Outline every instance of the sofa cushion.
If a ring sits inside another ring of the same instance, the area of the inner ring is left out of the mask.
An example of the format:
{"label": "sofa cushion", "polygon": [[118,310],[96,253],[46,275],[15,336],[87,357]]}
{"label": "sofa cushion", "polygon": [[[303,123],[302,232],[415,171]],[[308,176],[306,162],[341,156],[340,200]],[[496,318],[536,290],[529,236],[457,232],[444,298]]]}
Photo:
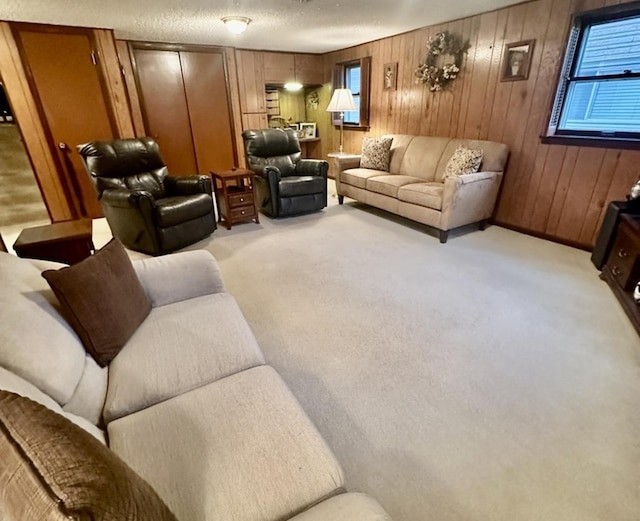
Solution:
{"label": "sofa cushion", "polygon": [[[430,182],[440,180],[436,176],[436,169],[440,161],[441,156],[450,140],[449,138],[425,136],[410,136],[411,139],[407,141],[407,136],[394,136],[394,144],[392,148],[392,153],[391,172],[398,174],[419,177],[421,181],[426,181]],[[400,148],[396,149],[396,141],[400,147],[401,143],[405,142],[404,149]],[[398,163],[396,156],[402,160]]]}
{"label": "sofa cushion", "polygon": [[448,177],[453,177],[475,173],[479,171],[483,156],[483,151],[478,149],[473,149],[462,146],[459,146],[455,151],[447,163],[442,181],[443,180]]}
{"label": "sofa cushion", "polygon": [[263,356],[251,331],[233,297],[226,293],[216,293],[155,308],[110,365],[109,370],[109,382],[104,411],[104,417],[106,422],[141,409],[242,370],[264,363]]}
{"label": "sofa cushion", "polygon": [[362,144],[362,151],[360,163],[360,168],[365,168],[389,172],[390,156],[390,149],[393,141],[393,137],[383,137],[378,139],[364,136]]}
{"label": "sofa cushion", "polygon": [[[343,485],[343,474],[331,451],[278,374],[270,366],[261,366],[244,371],[110,423],[108,429],[111,448],[154,487],[180,519],[192,521],[263,521],[288,518],[314,503],[335,493]],[[162,454],[162,458],[152,458],[148,454]]]}
{"label": "sofa cushion", "polygon": [[[71,398],[81,378],[85,362],[86,353],[78,337],[58,311],[59,304],[46,282],[41,276],[41,269],[26,259],[22,259],[7,253],[0,253],[0,348],[0,365],[27,380],[51,397],[59,404],[63,405]],[[39,266],[60,267],[60,264],[39,262]]]}
{"label": "sofa cushion", "polygon": [[322,193],[326,188],[327,181],[324,177],[316,176],[291,176],[289,177],[283,177],[279,183],[279,192],[281,197],[290,197],[301,196],[316,193]]}
{"label": "sofa cushion", "polygon": [[60,302],[65,315],[88,351],[100,366],[104,367],[111,361],[150,312],[151,304],[138,279],[123,245],[116,239],[112,239],[107,245],[93,255],[74,265],[56,270],[48,270],[42,273]]}
{"label": "sofa cushion", "polygon": [[391,521],[391,519],[381,506],[372,498],[364,494],[356,493],[345,493],[330,498],[322,502],[308,510],[290,519],[289,521],[386,521]]}
{"label": "sofa cushion", "polygon": [[106,444],[105,433],[88,420],[82,417],[63,410],[60,405],[29,382],[21,378],[17,375],[7,370],[0,367],[0,390],[11,392],[30,399],[65,417],[98,439],[101,443]]}
{"label": "sofa cushion", "polygon": [[88,353],[85,357],[85,366],[79,383],[69,401],[63,405],[63,410],[83,417],[95,425],[102,424],[102,412],[106,396],[108,377],[108,368],[101,368]]}
{"label": "sofa cushion", "polygon": [[381,171],[361,168],[356,168],[343,171],[339,174],[341,182],[359,188],[365,189],[367,180],[373,177],[384,175]]}
{"label": "sofa cushion", "polygon": [[444,184],[437,182],[425,182],[405,185],[399,188],[398,193],[398,200],[438,210],[442,209],[442,203]]}
{"label": "sofa cushion", "polygon": [[380,194],[395,198],[397,198],[399,188],[405,185],[419,183],[423,181],[422,179],[416,177],[401,175],[382,175],[367,180],[366,185],[366,189]]}
{"label": "sofa cushion", "polygon": [[[60,415],[29,399],[6,391],[0,391],[0,419],[3,454],[0,459],[5,467],[11,457],[12,473],[1,473],[7,481],[0,485],[1,490],[14,486],[17,474],[36,472],[40,479],[40,485],[50,492],[50,500],[72,519],[85,518],[96,520],[177,521],[152,488],[111,451],[93,437]],[[44,519],[43,513],[32,511],[26,520],[23,512],[19,511],[20,519],[27,521]],[[16,512],[6,512],[10,518],[15,518]],[[20,449],[13,452],[9,447]],[[48,513],[52,511],[44,505]]]}

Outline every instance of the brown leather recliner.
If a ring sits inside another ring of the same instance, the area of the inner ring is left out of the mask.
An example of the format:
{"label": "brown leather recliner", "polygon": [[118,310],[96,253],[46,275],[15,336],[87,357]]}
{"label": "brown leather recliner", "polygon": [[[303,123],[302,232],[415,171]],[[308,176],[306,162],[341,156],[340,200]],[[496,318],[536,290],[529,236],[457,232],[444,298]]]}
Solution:
{"label": "brown leather recliner", "polygon": [[213,204],[211,178],[205,175],[198,175],[179,177],[170,176],[160,154],[158,145],[152,138],[141,138],[90,142],[77,147],[96,190],[104,213],[113,235],[129,249],[153,255],[165,254],[184,247],[210,235],[217,228]]}
{"label": "brown leather recliner", "polygon": [[296,132],[292,129],[263,129],[259,130],[247,130],[242,133],[245,149],[248,168],[256,172],[256,188],[258,207],[266,215],[272,217],[282,217],[317,211],[327,206],[327,183],[328,163],[323,160],[301,159],[301,150]]}

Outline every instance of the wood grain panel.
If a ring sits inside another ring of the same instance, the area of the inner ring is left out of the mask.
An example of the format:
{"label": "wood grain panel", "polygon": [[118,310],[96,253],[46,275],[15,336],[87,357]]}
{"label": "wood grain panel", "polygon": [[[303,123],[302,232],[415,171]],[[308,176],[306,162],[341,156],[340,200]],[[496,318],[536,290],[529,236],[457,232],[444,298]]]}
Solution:
{"label": "wood grain panel", "polygon": [[116,40],[116,48],[123,75],[127,93],[129,108],[134,129],[134,137],[142,137],[148,135],[144,126],[144,122],[141,104],[135,81],[135,77],[131,61],[130,53],[127,40]]}
{"label": "wood grain panel", "polygon": [[235,146],[232,133],[233,129],[229,106],[224,56],[222,52],[198,52],[180,51],[180,59],[190,122],[196,156],[197,172],[203,174],[213,171],[225,171],[236,165]]}
{"label": "wood grain panel", "polygon": [[145,125],[151,137],[157,141],[163,158],[171,175],[187,175],[195,173],[197,169],[181,67],[179,52],[164,50],[133,48],[133,52],[145,119]]}
{"label": "wood grain panel", "polygon": [[20,129],[31,164],[52,222],[69,220],[73,218],[73,213],[59,179],[58,172],[54,158],[50,150],[44,128],[39,118],[37,106],[29,87],[26,73],[21,63],[19,53],[8,23],[0,22],[0,69],[4,86]]}
{"label": "wood grain panel", "polygon": [[[609,201],[623,198],[639,174],[636,166],[640,161],[640,151],[606,149],[540,144],[540,136],[547,121],[563,56],[571,15],[576,12],[630,2],[615,0],[535,0],[444,24],[424,28],[325,55],[325,75],[336,62],[372,55],[371,127],[367,135],[377,136],[386,133],[444,136],[501,141],[509,145],[511,153],[495,217],[497,223],[586,248],[592,247]],[[470,40],[472,44],[459,77],[446,92],[432,93],[423,85],[415,84],[414,70],[424,58],[428,38],[445,29]],[[523,81],[500,82],[501,62],[505,44],[523,39],[536,39],[529,78]],[[396,91],[383,91],[382,86],[382,65],[398,61],[398,87]],[[359,152],[363,133],[345,130],[345,150]],[[337,131],[330,131],[333,136],[323,141],[323,155],[337,144]]]}
{"label": "wood grain panel", "polygon": [[229,91],[233,122],[235,131],[234,136],[238,158],[238,167],[246,168],[246,163],[244,151],[244,145],[241,133],[243,128],[243,124],[240,103],[239,85],[235,51],[231,48],[225,48],[225,55],[227,62],[227,66],[229,81]]}
{"label": "wood grain panel", "polygon": [[118,137],[123,138],[128,138],[135,137],[135,133],[132,118],[129,100],[128,100],[122,71],[117,52],[114,38],[112,30],[96,29],[94,33],[99,58],[98,63],[101,68],[108,94],[107,99],[111,106],[111,110],[114,115],[118,131]]}

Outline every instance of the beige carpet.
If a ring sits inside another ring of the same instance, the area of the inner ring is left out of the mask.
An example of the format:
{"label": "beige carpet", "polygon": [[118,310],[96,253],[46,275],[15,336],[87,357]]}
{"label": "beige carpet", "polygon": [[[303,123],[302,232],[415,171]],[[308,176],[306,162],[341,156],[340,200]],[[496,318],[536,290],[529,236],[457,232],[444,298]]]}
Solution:
{"label": "beige carpet", "polygon": [[396,521],[430,520],[445,521],[637,521],[640,517],[640,340],[613,296],[590,262],[588,253],[495,227],[452,237],[445,246],[425,228],[351,202],[339,207],[333,197],[329,208],[315,215],[236,226],[230,231],[220,227],[211,238],[189,248],[207,248],[219,259],[229,292],[237,298],[269,362],[279,370],[342,462],[350,490],[368,492],[380,501]]}
{"label": "beige carpet", "polygon": [[26,152],[16,125],[3,123],[0,128],[0,232],[5,235],[32,225],[42,224],[50,222],[47,211],[37,184]]}

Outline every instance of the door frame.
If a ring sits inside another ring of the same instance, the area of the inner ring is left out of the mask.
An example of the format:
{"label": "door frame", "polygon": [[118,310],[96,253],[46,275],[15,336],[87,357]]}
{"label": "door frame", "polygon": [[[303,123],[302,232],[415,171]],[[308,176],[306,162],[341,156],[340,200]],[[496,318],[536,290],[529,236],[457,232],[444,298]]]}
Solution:
{"label": "door frame", "polygon": [[59,179],[73,219],[77,219],[83,217],[84,206],[82,202],[82,198],[75,187],[74,177],[75,171],[70,173],[68,163],[60,155],[65,153],[55,142],[33,74],[20,34],[23,31],[62,34],[79,34],[87,37],[93,54],[102,96],[104,100],[110,128],[115,139],[121,137],[111,102],[102,65],[102,59],[93,29],[80,27],[41,24],[25,22],[9,22],[12,35],[19,54],[31,94],[34,100],[39,120],[45,135],[47,144],[57,170]]}
{"label": "door frame", "polygon": [[[236,139],[232,138],[236,135],[236,128],[232,103],[232,97],[231,84],[229,80],[229,74],[226,48],[218,46],[212,46],[192,44],[183,44],[129,40],[127,44],[129,51],[129,56],[134,74],[136,87],[140,101],[142,115],[146,134],[149,135],[150,130],[144,97],[140,83],[138,66],[135,57],[134,50],[154,50],[180,52],[198,52],[216,54],[221,54],[223,59],[224,76],[227,99],[232,146],[234,162],[238,165],[238,152]],[[194,155],[197,165],[197,156],[194,148]],[[193,130],[192,132],[192,142],[193,140]],[[191,129],[191,120],[189,124]]]}

